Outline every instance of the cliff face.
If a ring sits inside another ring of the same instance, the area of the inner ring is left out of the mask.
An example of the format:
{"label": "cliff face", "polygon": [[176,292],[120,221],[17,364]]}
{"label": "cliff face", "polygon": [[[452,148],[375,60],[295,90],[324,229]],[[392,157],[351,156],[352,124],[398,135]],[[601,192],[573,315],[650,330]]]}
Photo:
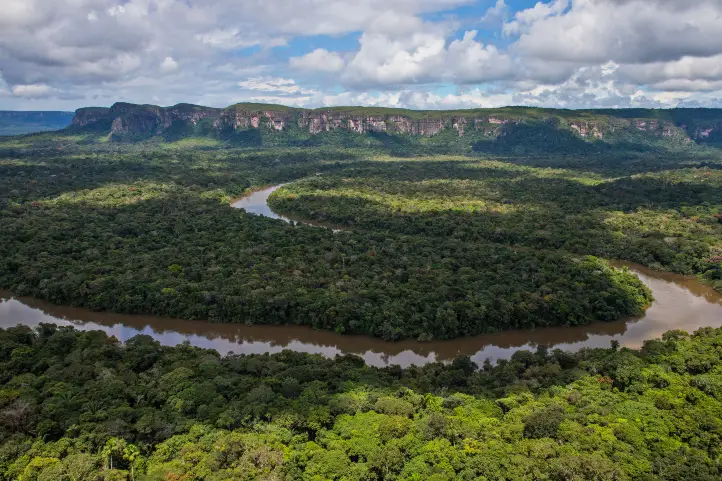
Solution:
{"label": "cliff face", "polygon": [[420,118],[392,113],[363,115],[353,111],[315,109],[317,110],[291,109],[282,110],[266,109],[249,109],[242,106],[235,106],[223,110],[214,124],[215,128],[238,130],[257,129],[263,127],[276,131],[283,131],[293,125],[312,135],[339,129],[362,134],[371,132],[431,137],[451,128],[463,137],[465,132],[469,128],[481,130],[489,130],[489,126],[498,126],[506,123],[510,120],[500,120],[493,117],[472,118],[467,115],[454,115],[454,112],[434,113],[433,118]]}
{"label": "cliff face", "polygon": [[72,125],[76,126],[83,127],[102,120],[108,119],[110,108],[94,107],[89,107],[87,108],[83,108],[76,110],[75,115],[72,120]]}
{"label": "cliff face", "polygon": [[165,108],[151,105],[144,105],[140,106],[126,103],[116,103],[109,110],[107,115],[112,120],[111,135],[126,134],[145,135],[162,134],[164,130],[168,129],[176,122],[195,124],[202,119],[211,117],[215,118],[219,115],[220,109],[183,104]]}
{"label": "cliff face", "polygon": [[90,126],[100,121],[109,122],[111,137],[164,135],[171,129],[180,127],[192,135],[193,128],[206,119],[208,128],[227,134],[256,130],[266,131],[270,134],[293,132],[313,136],[327,132],[342,130],[358,134],[385,133],[391,135],[431,137],[447,132],[454,136],[480,138],[499,138],[514,132],[515,128],[531,124],[546,125],[585,141],[598,142],[629,135],[653,139],[666,139],[706,143],[722,141],[722,110],[706,109],[680,109],[664,111],[642,110],[594,110],[580,111],[522,108],[485,109],[454,111],[417,111],[394,109],[350,107],[346,108],[300,109],[274,105],[252,104],[238,104],[224,109],[220,109],[184,104],[168,107],[117,103],[109,108],[86,108],[77,110],[72,124],[79,127]]}

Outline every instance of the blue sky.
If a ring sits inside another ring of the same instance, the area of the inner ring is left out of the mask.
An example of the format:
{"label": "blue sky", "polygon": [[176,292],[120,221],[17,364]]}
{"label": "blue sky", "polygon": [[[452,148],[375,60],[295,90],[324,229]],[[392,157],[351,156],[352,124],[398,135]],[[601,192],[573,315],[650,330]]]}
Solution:
{"label": "blue sky", "polygon": [[166,105],[187,102],[223,107],[241,101],[281,103],[294,106],[371,105],[432,109],[533,105],[565,108],[628,107],[722,106],[722,0],[541,0],[319,0],[4,0],[0,24],[0,109],[72,109],[89,105],[108,105],[120,101]]}

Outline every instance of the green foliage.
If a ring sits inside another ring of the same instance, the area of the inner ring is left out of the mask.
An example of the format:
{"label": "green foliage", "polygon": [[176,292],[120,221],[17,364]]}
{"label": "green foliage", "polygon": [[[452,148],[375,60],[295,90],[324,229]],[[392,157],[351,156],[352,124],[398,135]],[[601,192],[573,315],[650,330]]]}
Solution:
{"label": "green foliage", "polygon": [[[720,479],[722,455],[722,355],[722,329],[704,329],[692,335],[676,331],[646,345],[640,350],[593,349],[571,354],[558,351],[519,352],[512,359],[478,370],[468,359],[416,368],[370,368],[352,356],[331,359],[288,351],[273,355],[227,355],[184,345],[166,348],[147,336],[136,336],[123,345],[103,333],[40,325],[34,332],[25,326],[0,330],[0,392],[11,393],[0,398],[0,480],[212,480],[426,480],[652,480],[671,481]],[[691,361],[707,352],[703,365]],[[290,396],[284,385],[296,379]],[[554,376],[536,377],[539,372],[555,372]],[[25,351],[22,360],[11,353]]]}
{"label": "green foliage", "polygon": [[[271,206],[278,211],[296,218],[309,219],[356,230],[379,231],[415,236],[452,238],[467,242],[493,242],[533,249],[552,249],[636,262],[655,268],[687,274],[704,273],[711,280],[722,279],[722,171],[719,164],[679,166],[667,165],[648,166],[603,164],[604,170],[586,164],[559,168],[523,166],[516,163],[449,157],[411,160],[383,158],[355,163],[341,171],[291,184],[275,192],[270,199]],[[637,173],[638,168],[651,172]]]}

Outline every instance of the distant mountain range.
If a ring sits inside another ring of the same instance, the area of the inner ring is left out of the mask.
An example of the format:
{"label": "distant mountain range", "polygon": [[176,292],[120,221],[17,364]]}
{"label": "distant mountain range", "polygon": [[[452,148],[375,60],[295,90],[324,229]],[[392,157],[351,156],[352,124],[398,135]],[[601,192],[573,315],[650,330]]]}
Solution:
{"label": "distant mountain range", "polygon": [[348,147],[381,146],[411,150],[440,151],[444,150],[517,153],[550,152],[584,153],[623,148],[644,151],[656,148],[678,150],[700,145],[722,146],[722,109],[626,109],[570,110],[520,107],[442,111],[424,111],[371,107],[342,107],[305,109],[276,105],[241,103],[223,109],[184,104],[166,107],[117,103],[109,108],[85,108],[77,110],[72,122],[72,130],[101,133],[112,141],[133,142],[150,140],[169,141],[192,138],[210,138],[221,142],[250,147],[330,145]]}
{"label": "distant mountain range", "polygon": [[708,147],[722,148],[722,109],[618,109],[572,110],[523,107],[438,111],[425,111],[372,107],[334,107],[307,109],[268,104],[241,103],[225,108],[215,108],[186,104],[169,107],[117,103],[110,107],[91,107],[78,109],[74,115],[64,112],[0,112],[0,135],[63,129],[59,134],[84,134],[84,142],[162,142],[191,141],[210,148],[228,145],[242,147],[302,147],[325,146],[356,148],[383,148],[390,151],[409,154],[458,153],[474,152],[496,154],[540,155],[561,153],[582,154],[639,151],[675,152]]}
{"label": "distant mountain range", "polygon": [[0,111],[0,136],[15,135],[46,131],[50,131],[62,129],[69,126],[74,115],[74,112],[50,111]]}

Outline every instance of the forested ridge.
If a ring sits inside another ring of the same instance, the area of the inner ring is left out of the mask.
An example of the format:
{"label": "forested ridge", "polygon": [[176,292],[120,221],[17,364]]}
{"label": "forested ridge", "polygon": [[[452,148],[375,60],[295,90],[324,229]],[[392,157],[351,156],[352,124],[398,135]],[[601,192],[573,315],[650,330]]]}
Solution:
{"label": "forested ridge", "polygon": [[580,154],[584,155],[653,152],[664,154],[704,151],[704,146],[720,147],[722,140],[722,109],[619,109],[575,110],[522,107],[457,110],[417,110],[371,107],[326,107],[312,110],[279,105],[240,103],[222,109],[186,104],[165,107],[118,102],[108,108],[96,107],[78,109],[73,120],[73,126],[60,135],[83,135],[86,142],[164,143],[190,139],[218,148],[231,146],[252,148],[329,146],[352,148],[380,148],[401,156],[412,154],[474,153],[516,155]]}
{"label": "forested ridge", "polygon": [[353,355],[331,359],[287,351],[273,355],[226,355],[185,345],[164,348],[147,336],[138,336],[123,344],[101,332],[42,325],[35,331],[22,327],[0,330],[0,479],[38,481],[69,479],[74,481],[115,480],[380,480],[617,480],[714,481],[722,475],[722,330],[703,329],[691,336],[678,330],[646,343],[641,350],[593,349],[572,354],[556,351],[519,352],[494,366],[488,363],[479,369],[466,358],[417,368],[369,368]]}

